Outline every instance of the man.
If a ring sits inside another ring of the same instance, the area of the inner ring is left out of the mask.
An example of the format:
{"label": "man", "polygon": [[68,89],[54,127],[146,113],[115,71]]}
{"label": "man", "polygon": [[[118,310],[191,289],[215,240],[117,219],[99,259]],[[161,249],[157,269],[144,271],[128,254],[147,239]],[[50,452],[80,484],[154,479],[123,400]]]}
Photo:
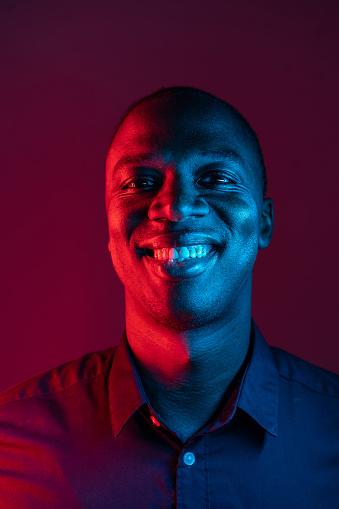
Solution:
{"label": "man", "polygon": [[133,105],[119,124],[108,152],[106,176],[106,201],[109,229],[109,247],[113,264],[125,287],[126,311],[126,331],[118,348],[93,354],[50,371],[3,394],[0,415],[0,507],[11,508],[271,508],[338,508],[339,484],[339,377],[309,364],[281,350],[268,346],[251,318],[252,271],[258,250],[269,246],[273,228],[273,200],[265,197],[266,181],[264,164],[257,138],[246,120],[227,103],[202,91],[184,86],[163,89]]}

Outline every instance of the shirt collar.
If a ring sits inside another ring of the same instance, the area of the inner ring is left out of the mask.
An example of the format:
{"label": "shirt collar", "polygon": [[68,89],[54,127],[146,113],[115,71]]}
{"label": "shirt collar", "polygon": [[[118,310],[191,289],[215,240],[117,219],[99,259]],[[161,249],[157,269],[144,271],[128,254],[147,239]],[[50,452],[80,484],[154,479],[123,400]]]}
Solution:
{"label": "shirt collar", "polygon": [[271,349],[264,339],[252,318],[251,334],[252,348],[252,353],[242,381],[237,407],[240,408],[253,418],[257,423],[273,436],[277,436],[278,393],[279,389],[279,375]]}
{"label": "shirt collar", "polygon": [[138,371],[135,366],[130,348],[127,341],[126,332],[124,331],[121,341],[115,353],[109,377],[109,398],[110,412],[113,431],[115,436],[119,434],[126,423],[139,408],[144,404],[148,404],[148,400],[143,388]]}
{"label": "shirt collar", "polygon": [[[277,437],[278,388],[279,378],[273,355],[270,348],[264,339],[254,321],[252,319],[251,336],[252,353],[241,383],[238,399],[236,406],[244,411],[269,433]],[[133,360],[131,351],[127,341],[126,333],[124,332],[120,343],[115,353],[109,377],[109,401],[112,426],[115,437],[119,434],[126,423],[141,406],[149,403],[141,382],[140,377]]]}

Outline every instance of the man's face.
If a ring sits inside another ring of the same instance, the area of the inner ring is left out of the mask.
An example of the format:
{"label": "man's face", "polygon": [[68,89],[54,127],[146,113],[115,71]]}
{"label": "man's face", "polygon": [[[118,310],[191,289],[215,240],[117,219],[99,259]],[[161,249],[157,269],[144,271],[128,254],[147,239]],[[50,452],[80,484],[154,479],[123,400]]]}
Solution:
{"label": "man's face", "polygon": [[117,273],[126,288],[126,304],[160,322],[176,329],[194,328],[231,317],[251,295],[252,268],[256,258],[258,247],[267,247],[269,240],[263,239],[263,202],[258,159],[234,115],[209,104],[161,98],[138,106],[126,119],[120,128],[110,149],[107,162],[106,205],[107,204],[111,257]]}

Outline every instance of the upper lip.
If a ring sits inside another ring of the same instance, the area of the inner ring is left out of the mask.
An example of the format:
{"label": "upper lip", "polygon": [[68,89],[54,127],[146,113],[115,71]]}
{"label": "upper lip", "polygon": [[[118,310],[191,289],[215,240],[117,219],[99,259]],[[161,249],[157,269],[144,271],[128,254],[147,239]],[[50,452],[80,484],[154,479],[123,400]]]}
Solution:
{"label": "upper lip", "polygon": [[216,236],[212,236],[208,234],[190,232],[190,233],[175,233],[159,235],[152,237],[144,239],[138,243],[138,246],[143,249],[154,249],[167,248],[188,246],[199,245],[212,245],[217,246],[221,244],[220,240]]}

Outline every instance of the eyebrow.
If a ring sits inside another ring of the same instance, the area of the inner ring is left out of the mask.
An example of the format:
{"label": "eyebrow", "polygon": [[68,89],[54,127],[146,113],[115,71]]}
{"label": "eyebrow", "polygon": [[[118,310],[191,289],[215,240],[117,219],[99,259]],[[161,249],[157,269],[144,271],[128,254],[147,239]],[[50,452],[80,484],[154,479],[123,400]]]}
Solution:
{"label": "eyebrow", "polygon": [[[243,160],[239,154],[232,150],[211,149],[209,150],[195,150],[191,152],[192,156],[196,155],[205,156],[212,156],[233,162],[243,164]],[[131,156],[124,156],[118,160],[113,169],[113,172],[119,171],[123,167],[129,165],[136,164],[140,164],[153,161],[158,159],[158,156],[153,153],[147,153]]]}
{"label": "eyebrow", "polygon": [[232,150],[224,149],[226,150],[218,149],[211,149],[207,150],[201,150],[197,151],[197,154],[204,156],[209,156],[213,155],[219,158],[229,160],[233,162],[242,163],[243,165],[243,160],[239,154]]}
{"label": "eyebrow", "polygon": [[141,154],[133,156],[124,156],[118,160],[118,162],[114,165],[113,172],[115,172],[119,170],[124,166],[135,164],[140,164],[144,162],[149,162],[152,160],[157,159],[155,155],[151,153],[147,153],[149,154]]}

